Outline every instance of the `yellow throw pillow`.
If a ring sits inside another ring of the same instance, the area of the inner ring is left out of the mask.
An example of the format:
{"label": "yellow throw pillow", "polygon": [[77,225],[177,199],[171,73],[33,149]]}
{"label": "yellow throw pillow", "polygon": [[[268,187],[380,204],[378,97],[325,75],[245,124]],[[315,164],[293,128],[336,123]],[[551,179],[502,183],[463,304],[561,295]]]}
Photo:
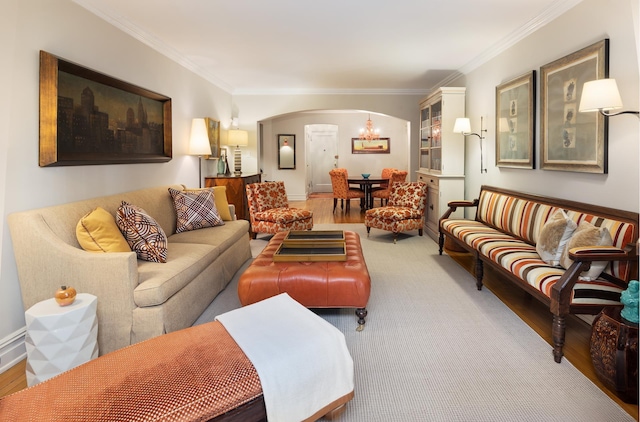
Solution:
{"label": "yellow throw pillow", "polygon": [[185,188],[184,192],[196,192],[204,189],[213,191],[215,205],[223,221],[229,221],[233,220],[233,216],[231,214],[229,209],[229,205],[226,194],[226,186],[214,186],[216,187],[200,188],[202,189],[192,188]]}
{"label": "yellow throw pillow", "polygon": [[113,216],[101,207],[98,207],[81,218],[76,227],[76,234],[78,242],[83,249],[90,252],[131,252],[131,249],[118,227]]}

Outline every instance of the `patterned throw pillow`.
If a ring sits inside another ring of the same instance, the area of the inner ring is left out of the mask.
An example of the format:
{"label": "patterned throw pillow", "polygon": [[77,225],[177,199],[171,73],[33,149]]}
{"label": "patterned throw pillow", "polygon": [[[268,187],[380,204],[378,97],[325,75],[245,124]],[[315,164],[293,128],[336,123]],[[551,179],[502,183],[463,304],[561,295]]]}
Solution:
{"label": "patterned throw pillow", "polygon": [[116,213],[116,222],[120,230],[124,236],[132,251],[136,252],[138,259],[154,262],[165,263],[167,260],[167,238],[163,230],[157,222],[142,209],[123,200]]}
{"label": "patterned throw pillow", "polygon": [[223,221],[232,221],[233,217],[230,212],[229,205],[226,194],[226,186],[213,186],[215,187],[199,188],[185,188],[183,192],[190,193],[195,193],[199,192],[203,190],[208,190],[213,192],[215,205]]}
{"label": "patterned throw pillow", "polygon": [[172,197],[177,216],[177,224],[176,233],[223,225],[225,225],[215,205],[213,192],[209,190],[203,190],[195,192],[183,192],[169,187],[169,192]]}

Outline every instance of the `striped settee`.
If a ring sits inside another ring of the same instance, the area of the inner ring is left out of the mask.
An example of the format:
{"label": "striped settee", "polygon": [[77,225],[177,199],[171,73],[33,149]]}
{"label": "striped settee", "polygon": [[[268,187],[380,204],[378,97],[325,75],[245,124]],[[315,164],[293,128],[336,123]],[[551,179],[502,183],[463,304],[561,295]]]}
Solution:
{"label": "striped settee", "polygon": [[[618,210],[555,198],[533,195],[482,185],[479,198],[472,201],[453,201],[449,203],[449,209],[440,220],[439,250],[442,255],[445,238],[474,254],[477,289],[481,289],[485,263],[549,306],[553,316],[552,334],[554,346],[553,352],[555,361],[560,363],[563,353],[566,318],[569,314],[597,314],[606,306],[621,306],[620,296],[629,281],[638,277],[638,256],[635,248],[638,237],[638,213]],[[569,257],[575,262],[567,269],[546,264],[536,252],[536,242],[544,225],[557,210],[565,210],[569,218],[578,224],[585,221],[597,227],[606,227],[611,235],[614,248],[572,248]],[[606,268],[596,280],[585,281],[578,276],[595,261],[608,261]],[[476,207],[475,219],[449,219],[450,215],[459,207]]]}

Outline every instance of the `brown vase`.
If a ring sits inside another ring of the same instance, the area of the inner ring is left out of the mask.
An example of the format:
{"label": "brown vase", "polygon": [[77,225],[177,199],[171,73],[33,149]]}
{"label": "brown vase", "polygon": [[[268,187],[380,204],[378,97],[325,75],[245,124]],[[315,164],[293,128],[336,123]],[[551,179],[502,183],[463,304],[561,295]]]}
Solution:
{"label": "brown vase", "polygon": [[625,402],[638,404],[638,325],[624,320],[620,316],[621,309],[617,307],[607,307],[593,320],[590,351],[592,360],[597,376],[603,384]]}
{"label": "brown vase", "polygon": [[66,306],[71,304],[75,301],[76,295],[76,291],[73,287],[69,286],[61,286],[61,288],[57,290],[54,297],[57,303],[61,306]]}

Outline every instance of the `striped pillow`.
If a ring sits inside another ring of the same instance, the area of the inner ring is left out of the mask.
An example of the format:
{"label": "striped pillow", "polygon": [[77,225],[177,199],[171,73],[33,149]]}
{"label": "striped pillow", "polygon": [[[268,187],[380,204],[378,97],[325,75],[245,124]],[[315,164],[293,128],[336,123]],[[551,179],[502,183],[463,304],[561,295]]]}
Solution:
{"label": "striped pillow", "polygon": [[203,228],[225,225],[216,207],[213,192],[210,190],[203,190],[195,192],[184,192],[169,188],[169,192],[172,198],[177,217],[177,222],[176,233],[195,230]]}
{"label": "striped pillow", "polygon": [[132,251],[136,252],[138,259],[154,262],[164,263],[167,262],[167,238],[163,230],[157,222],[141,208],[123,201],[122,202],[116,213],[116,222],[120,230],[124,236]]}

